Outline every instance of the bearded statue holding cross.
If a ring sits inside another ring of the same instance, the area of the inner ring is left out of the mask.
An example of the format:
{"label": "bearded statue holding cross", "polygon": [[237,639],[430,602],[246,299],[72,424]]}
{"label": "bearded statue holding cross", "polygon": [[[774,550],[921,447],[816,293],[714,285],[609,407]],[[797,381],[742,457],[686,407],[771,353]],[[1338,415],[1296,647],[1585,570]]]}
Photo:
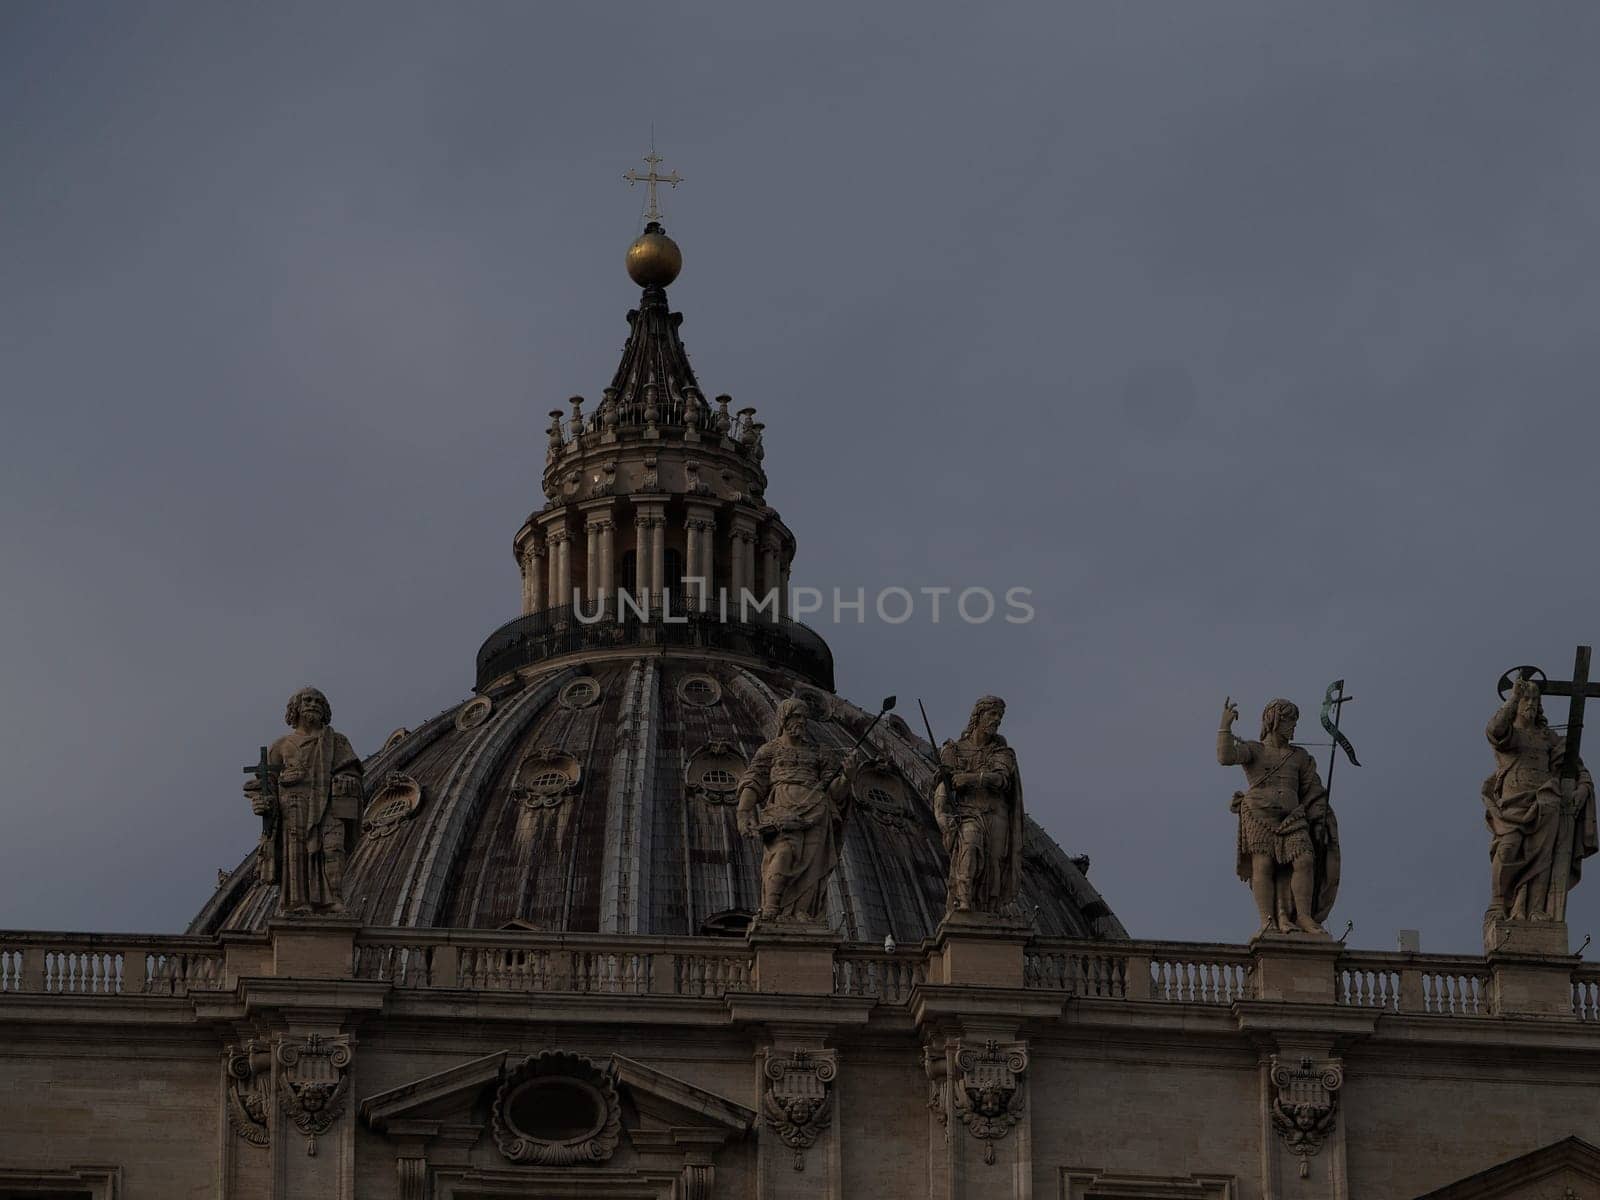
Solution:
{"label": "bearded statue holding cross", "polygon": [[[1581,704],[1575,704],[1578,730],[1569,715],[1568,736],[1563,738],[1550,728],[1542,706],[1541,686],[1530,674],[1511,682],[1510,693],[1490,720],[1485,733],[1495,753],[1496,770],[1485,780],[1481,790],[1487,824],[1491,834],[1491,904],[1487,916],[1491,920],[1554,922],[1564,921],[1567,894],[1580,878],[1582,860],[1598,850],[1594,782],[1577,757],[1574,732],[1581,733]],[[1570,693],[1571,685],[1555,684],[1551,688]],[[1580,679],[1577,695],[1582,695],[1585,683]],[[1587,661],[1576,675],[1586,675]]]}
{"label": "bearded statue holding cross", "polygon": [[322,691],[306,686],[290,697],[284,718],[291,731],[263,749],[260,764],[244,769],[253,776],[243,787],[254,812],[264,820],[257,871],[260,882],[279,886],[279,912],[286,915],[343,914],[343,870],[348,852],[353,849],[363,793],[363,765],[347,738],[330,727],[331,707]]}

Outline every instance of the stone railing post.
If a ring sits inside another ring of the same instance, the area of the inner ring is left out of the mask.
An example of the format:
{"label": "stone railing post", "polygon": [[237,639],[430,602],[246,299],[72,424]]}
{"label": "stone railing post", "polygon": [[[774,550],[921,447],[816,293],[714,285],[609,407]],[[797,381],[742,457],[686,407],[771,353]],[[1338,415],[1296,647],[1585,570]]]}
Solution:
{"label": "stone railing post", "polygon": [[1343,951],[1343,945],[1324,935],[1263,933],[1256,936],[1249,944],[1252,958],[1250,972],[1251,995],[1257,1000],[1331,1005],[1336,1003],[1337,979],[1337,959]]}
{"label": "stone railing post", "polygon": [[938,927],[929,964],[930,983],[1010,988],[1022,988],[1024,984],[1025,945],[1034,937],[1030,926],[1012,919],[964,911],[949,913]]}
{"label": "stone railing post", "polygon": [[1151,956],[1147,953],[1129,953],[1126,958],[1125,977],[1126,999],[1133,1001],[1149,1000],[1151,996]]}
{"label": "stone railing post", "polygon": [[1579,960],[1569,953],[1568,927],[1561,921],[1536,922],[1493,919],[1485,926],[1485,951],[1490,970],[1490,1007],[1495,1016],[1525,1016],[1577,1020],[1572,1003],[1572,973]]}
{"label": "stone railing post", "polygon": [[1423,970],[1414,962],[1408,962],[1399,969],[1399,1005],[1401,1013],[1418,1014],[1425,1011],[1426,999],[1423,982]]}
{"label": "stone railing post", "polygon": [[756,992],[832,996],[834,989],[834,957],[843,940],[822,925],[766,923],[753,928],[747,939],[754,963],[752,986]]}
{"label": "stone railing post", "polygon": [[268,926],[272,949],[272,974],[276,976],[312,979],[353,979],[355,941],[360,921],[349,917],[296,917],[271,920]]}
{"label": "stone railing post", "polygon": [[23,945],[21,952],[21,990],[33,992],[43,992],[46,988],[46,951],[44,946],[33,943]]}
{"label": "stone railing post", "polygon": [[434,947],[430,967],[430,984],[435,987],[459,987],[460,952],[458,946],[445,944]]}

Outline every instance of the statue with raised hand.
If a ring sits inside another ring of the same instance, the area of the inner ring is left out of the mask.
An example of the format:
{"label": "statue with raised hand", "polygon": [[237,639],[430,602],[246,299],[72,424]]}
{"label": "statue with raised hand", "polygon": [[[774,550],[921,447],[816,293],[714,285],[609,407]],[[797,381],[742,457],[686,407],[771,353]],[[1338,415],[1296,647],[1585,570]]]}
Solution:
{"label": "statue with raised hand", "polygon": [[1339,850],[1337,825],[1312,757],[1304,748],[1291,744],[1300,711],[1290,700],[1274,699],[1263,710],[1260,741],[1240,740],[1231,731],[1239,716],[1237,704],[1226,698],[1218,733],[1217,753],[1219,765],[1243,767],[1248,788],[1235,794],[1229,809],[1238,815],[1236,867],[1240,879],[1250,884],[1263,931],[1326,934],[1321,923],[1332,909],[1339,883]]}

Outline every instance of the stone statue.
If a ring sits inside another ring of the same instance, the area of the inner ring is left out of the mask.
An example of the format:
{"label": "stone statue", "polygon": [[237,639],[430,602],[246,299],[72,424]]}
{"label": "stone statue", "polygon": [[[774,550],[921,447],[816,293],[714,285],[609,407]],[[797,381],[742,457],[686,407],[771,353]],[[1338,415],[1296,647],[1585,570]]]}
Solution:
{"label": "stone statue", "polygon": [[737,828],[742,836],[759,838],[763,845],[760,920],[815,922],[824,916],[824,887],[839,859],[852,782],[861,760],[854,752],[843,760],[814,741],[809,727],[810,709],[802,699],[790,698],[778,705],[778,735],[759,748],[738,783]]}
{"label": "stone statue", "polygon": [[1486,822],[1491,832],[1491,905],[1488,917],[1538,921],[1560,920],[1563,906],[1556,896],[1563,895],[1579,882],[1582,859],[1600,850],[1596,826],[1595,790],[1589,771],[1580,764],[1571,813],[1563,813],[1561,772],[1565,758],[1566,741],[1549,728],[1536,680],[1516,680],[1510,696],[1490,719],[1485,733],[1495,753],[1496,769],[1481,786]]}
{"label": "stone statue", "polygon": [[949,857],[947,910],[1002,915],[1013,914],[1017,903],[1023,842],[1023,810],[1022,789],[1015,754],[998,731],[1006,707],[1003,699],[986,695],[976,702],[966,727],[958,740],[945,742],[938,753],[942,769],[934,797],[934,810]]}
{"label": "stone statue", "polygon": [[363,766],[348,740],[330,727],[331,708],[323,692],[307,686],[290,697],[284,719],[292,731],[276,740],[266,751],[264,767],[244,787],[255,813],[267,819],[258,866],[260,882],[279,884],[279,912],[298,915],[314,912],[344,913],[342,886],[347,849],[353,848],[363,793]]}
{"label": "stone statue", "polygon": [[1242,765],[1248,785],[1245,791],[1235,793],[1229,809],[1239,816],[1236,868],[1240,879],[1249,882],[1264,931],[1325,933],[1321,923],[1332,909],[1338,888],[1340,867],[1337,825],[1311,755],[1291,742],[1300,711],[1287,699],[1274,699],[1263,710],[1260,741],[1240,741],[1231,730],[1240,713],[1230,698],[1223,709],[1217,748],[1219,765]]}

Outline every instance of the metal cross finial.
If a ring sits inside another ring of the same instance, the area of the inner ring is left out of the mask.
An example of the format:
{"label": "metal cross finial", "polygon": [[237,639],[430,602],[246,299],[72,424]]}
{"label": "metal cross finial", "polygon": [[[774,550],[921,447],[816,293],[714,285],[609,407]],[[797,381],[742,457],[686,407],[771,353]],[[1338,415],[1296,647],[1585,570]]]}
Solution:
{"label": "metal cross finial", "polygon": [[659,221],[662,215],[658,206],[657,184],[666,184],[674,188],[684,180],[675,170],[668,175],[660,175],[655,168],[664,160],[654,152],[653,138],[651,153],[643,157],[649,169],[643,175],[635,169],[624,174],[623,178],[632,185],[642,182],[647,184],[647,209],[644,215],[646,222]]}

